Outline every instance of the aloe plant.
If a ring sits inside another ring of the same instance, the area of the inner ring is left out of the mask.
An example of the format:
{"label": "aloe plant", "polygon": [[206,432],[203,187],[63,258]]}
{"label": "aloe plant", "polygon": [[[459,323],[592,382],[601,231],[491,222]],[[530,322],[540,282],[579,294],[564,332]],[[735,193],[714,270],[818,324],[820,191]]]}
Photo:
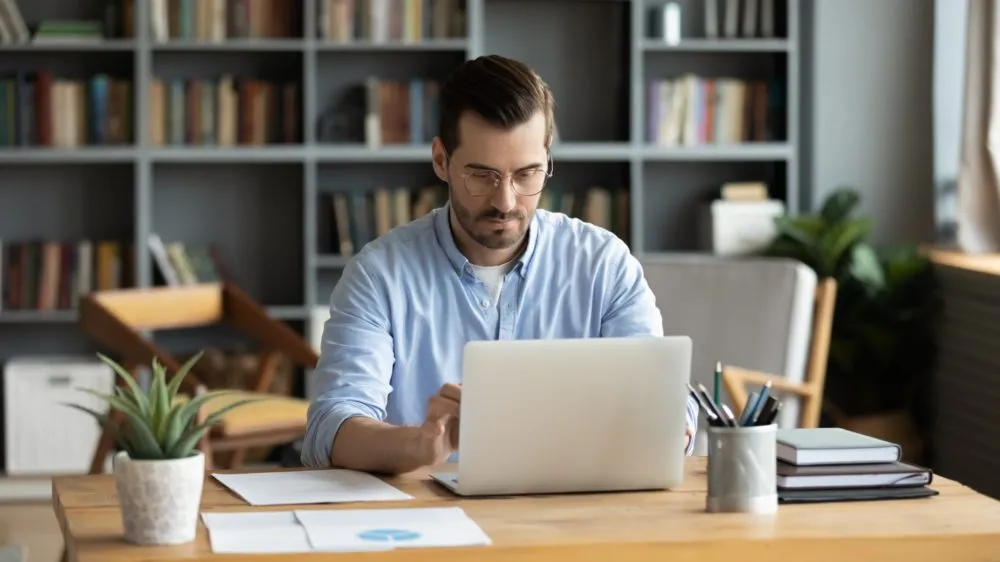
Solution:
{"label": "aloe plant", "polygon": [[[114,394],[106,394],[87,389],[80,390],[105,400],[110,406],[107,414],[76,404],[65,405],[87,413],[113,434],[120,449],[126,451],[132,460],[160,460],[181,459],[192,455],[200,438],[218,422],[226,412],[259,399],[239,400],[215,411],[199,424],[194,423],[197,412],[207,401],[232,391],[218,390],[193,397],[189,400],[178,399],[178,391],[184,378],[204,353],[199,352],[186,361],[175,373],[168,385],[166,368],[154,357],[152,363],[152,380],[148,394],[142,389],[128,371],[111,359],[98,352],[98,357],[115,371],[126,385],[115,385]],[[124,423],[114,423],[111,418],[112,411],[123,413]]]}

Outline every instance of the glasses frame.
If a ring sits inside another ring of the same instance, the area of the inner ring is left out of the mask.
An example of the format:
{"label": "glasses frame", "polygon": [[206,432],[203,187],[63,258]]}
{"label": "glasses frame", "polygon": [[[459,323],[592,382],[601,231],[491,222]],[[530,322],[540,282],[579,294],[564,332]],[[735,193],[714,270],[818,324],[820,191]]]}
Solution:
{"label": "glasses frame", "polygon": [[509,176],[511,179],[511,189],[518,195],[527,197],[536,195],[542,192],[548,184],[548,180],[553,177],[554,171],[554,162],[551,152],[547,151],[547,167],[544,173],[542,186],[536,191],[532,193],[522,193],[517,189],[512,177],[514,174],[502,174],[493,170],[478,170],[474,172],[469,172],[459,175],[462,179],[463,187],[468,195],[479,198],[491,196],[492,190],[483,194],[473,194],[467,186],[467,178],[474,173],[488,171],[500,177],[493,188],[495,191]]}

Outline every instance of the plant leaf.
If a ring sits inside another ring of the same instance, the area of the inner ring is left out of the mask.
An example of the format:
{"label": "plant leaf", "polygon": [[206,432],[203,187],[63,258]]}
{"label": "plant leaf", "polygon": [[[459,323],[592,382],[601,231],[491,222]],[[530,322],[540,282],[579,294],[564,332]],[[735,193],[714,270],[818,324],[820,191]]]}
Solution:
{"label": "plant leaf", "polygon": [[885,278],[883,269],[878,257],[872,247],[866,244],[862,243],[854,246],[851,257],[850,266],[850,272],[853,277],[861,282],[872,291],[881,290],[885,285]]}
{"label": "plant leaf", "polygon": [[201,350],[186,361],[174,374],[167,389],[167,395],[168,401],[171,405],[178,392],[184,378],[202,356],[205,350]]}
{"label": "plant leaf", "polygon": [[112,422],[109,415],[100,413],[91,409],[78,404],[70,403],[63,403],[62,405],[79,410],[88,414],[92,417],[96,419],[103,429],[109,432],[115,440],[116,444],[122,449],[128,450],[128,444],[118,426]]}
{"label": "plant leaf", "polygon": [[151,459],[163,457],[163,452],[149,423],[149,418],[141,414],[133,405],[117,396],[99,393],[90,389],[80,388],[81,391],[106,400],[111,406],[125,415],[128,421],[127,432],[130,436],[131,443],[134,450],[130,450],[130,454],[135,458],[144,458]]}
{"label": "plant leaf", "polygon": [[846,188],[839,188],[830,194],[825,200],[820,212],[821,216],[826,223],[831,224],[840,222],[847,218],[856,207],[860,201],[860,196],[857,191]]}
{"label": "plant leaf", "polygon": [[234,402],[223,407],[209,415],[203,422],[186,432],[168,453],[171,458],[181,458],[181,455],[187,455],[195,446],[200,438],[214,425],[219,422],[226,413],[235,408],[254,402],[264,400],[267,398],[251,398]]}
{"label": "plant leaf", "polygon": [[148,402],[144,393],[130,373],[117,363],[108,357],[98,352],[97,355],[102,361],[110,366],[125,382],[129,388],[137,406],[143,414],[148,413],[149,407]]}

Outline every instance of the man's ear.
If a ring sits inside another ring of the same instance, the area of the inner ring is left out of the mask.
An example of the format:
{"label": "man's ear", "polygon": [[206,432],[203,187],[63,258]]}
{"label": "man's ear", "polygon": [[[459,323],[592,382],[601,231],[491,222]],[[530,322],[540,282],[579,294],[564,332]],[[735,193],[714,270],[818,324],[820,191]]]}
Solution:
{"label": "man's ear", "polygon": [[447,167],[448,158],[443,143],[439,137],[435,137],[432,142],[432,164],[436,175],[441,181],[447,183],[448,181],[448,172]]}

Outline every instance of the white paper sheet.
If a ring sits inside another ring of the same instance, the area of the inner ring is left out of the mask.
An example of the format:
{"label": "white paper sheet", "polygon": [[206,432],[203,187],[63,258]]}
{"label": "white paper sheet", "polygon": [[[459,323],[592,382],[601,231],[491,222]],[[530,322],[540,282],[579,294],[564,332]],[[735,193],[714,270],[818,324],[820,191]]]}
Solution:
{"label": "white paper sheet", "polygon": [[412,496],[404,493],[374,476],[360,471],[330,469],[324,470],[289,471],[229,474],[225,473],[213,473],[213,477],[252,505],[284,505],[351,502],[412,500]]}
{"label": "white paper sheet", "polygon": [[202,519],[208,531],[210,544],[213,553],[226,554],[302,553],[313,551],[304,528],[290,510],[285,512],[202,513]]}
{"label": "white paper sheet", "polygon": [[305,528],[310,543],[317,550],[336,551],[369,550],[374,546],[385,548],[453,547],[491,545],[491,541],[484,531],[458,507],[437,508],[372,509],[354,510],[296,510],[295,515]]}

